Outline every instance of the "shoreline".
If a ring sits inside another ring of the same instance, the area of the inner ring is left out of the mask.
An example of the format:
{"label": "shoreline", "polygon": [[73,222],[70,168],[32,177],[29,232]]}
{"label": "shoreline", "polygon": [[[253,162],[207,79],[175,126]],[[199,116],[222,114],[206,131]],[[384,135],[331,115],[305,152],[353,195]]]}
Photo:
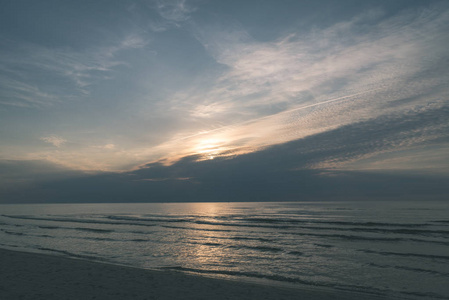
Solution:
{"label": "shoreline", "polygon": [[282,286],[266,285],[259,283],[207,277],[173,271],[140,269],[133,267],[46,254],[16,251],[0,248],[0,298],[9,300],[20,299],[94,299],[98,300],[107,299],[214,299],[308,299],[312,300],[343,299],[392,299],[387,297],[361,293],[317,288],[298,288]]}

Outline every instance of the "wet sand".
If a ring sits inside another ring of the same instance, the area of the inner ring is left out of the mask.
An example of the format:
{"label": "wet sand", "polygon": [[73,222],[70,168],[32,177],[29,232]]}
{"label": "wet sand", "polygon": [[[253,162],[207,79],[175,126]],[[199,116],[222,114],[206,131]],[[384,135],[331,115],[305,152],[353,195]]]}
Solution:
{"label": "wet sand", "polygon": [[317,299],[321,300],[342,299],[386,299],[388,298],[355,293],[335,291],[323,289],[301,289],[211,278],[168,271],[148,270],[50,255],[33,253],[29,253],[0,249],[0,298],[5,300],[28,299],[38,300],[43,299],[49,300],[56,299],[94,299],[98,300],[131,299],[216,299]]}

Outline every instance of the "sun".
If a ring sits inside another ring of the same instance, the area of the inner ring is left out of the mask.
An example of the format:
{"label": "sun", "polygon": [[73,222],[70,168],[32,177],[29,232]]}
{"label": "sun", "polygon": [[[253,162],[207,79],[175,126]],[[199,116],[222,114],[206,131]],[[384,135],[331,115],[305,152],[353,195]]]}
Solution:
{"label": "sun", "polygon": [[194,149],[194,152],[201,155],[204,159],[214,159],[218,154],[224,150],[225,150],[223,146],[224,142],[224,141],[217,139],[204,139],[199,141],[196,145]]}

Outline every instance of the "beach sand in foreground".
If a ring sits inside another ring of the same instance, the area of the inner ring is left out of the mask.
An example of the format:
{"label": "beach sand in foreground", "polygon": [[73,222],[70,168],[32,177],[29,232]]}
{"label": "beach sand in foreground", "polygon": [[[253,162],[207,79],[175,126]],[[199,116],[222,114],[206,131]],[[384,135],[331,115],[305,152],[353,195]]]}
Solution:
{"label": "beach sand in foreground", "polygon": [[166,271],[148,270],[49,255],[13,251],[0,249],[0,299],[6,300],[27,299],[37,300],[42,299],[94,299],[98,300],[131,299],[212,299],[216,300],[225,299],[293,299],[387,299],[363,294],[346,292],[336,292],[327,290],[301,289],[272,286],[211,278]]}

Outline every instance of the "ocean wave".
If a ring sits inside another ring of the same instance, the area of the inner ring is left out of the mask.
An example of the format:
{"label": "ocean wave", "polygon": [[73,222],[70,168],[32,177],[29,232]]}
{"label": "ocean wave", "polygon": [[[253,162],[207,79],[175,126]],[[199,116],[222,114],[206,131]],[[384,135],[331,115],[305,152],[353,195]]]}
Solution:
{"label": "ocean wave", "polygon": [[240,245],[227,245],[222,243],[214,242],[190,242],[190,244],[197,244],[207,246],[219,247],[223,247],[231,249],[241,250],[241,249],[258,251],[263,252],[281,252],[284,250],[282,249],[277,247],[265,246],[260,246]]}
{"label": "ocean wave", "polygon": [[0,229],[0,231],[10,235],[21,236],[26,237],[39,237],[50,238],[54,238],[56,237],[45,234],[33,234],[21,232],[15,232],[2,229]]}
{"label": "ocean wave", "polygon": [[449,246],[449,241],[443,241],[431,240],[427,240],[411,238],[407,240],[409,240],[410,241],[424,243],[437,244],[442,245]]}
{"label": "ocean wave", "polygon": [[357,227],[345,228],[311,226],[302,227],[301,228],[317,230],[330,230],[341,231],[364,232],[378,233],[387,234],[398,234],[421,235],[427,235],[431,234],[444,235],[449,235],[449,231],[445,230],[439,230],[417,229],[407,229],[403,228],[397,229],[375,228],[361,228]]}
{"label": "ocean wave", "polygon": [[237,249],[243,249],[259,251],[264,252],[281,252],[284,250],[282,249],[277,247],[263,246],[257,246],[239,245],[229,245],[228,248]]}
{"label": "ocean wave", "polygon": [[61,250],[43,247],[37,247],[36,249],[43,251],[45,251],[62,254],[66,256],[88,260],[99,261],[109,261],[106,259],[101,257],[88,255],[76,254],[65,250]]}
{"label": "ocean wave", "polygon": [[211,242],[207,242],[205,243],[201,243],[202,245],[209,246],[223,246],[223,244],[219,243]]}
{"label": "ocean wave", "polygon": [[187,222],[191,221],[187,218],[180,218],[160,217],[154,217],[150,218],[140,217],[120,216],[111,215],[106,217],[107,219],[116,220],[126,221],[141,222],[159,223],[162,222],[171,222],[176,223],[183,222]]}
{"label": "ocean wave", "polygon": [[331,248],[335,246],[327,244],[322,244],[314,243],[315,246],[326,248]]}
{"label": "ocean wave", "polygon": [[449,276],[449,273],[444,272],[440,272],[435,270],[426,269],[409,267],[405,266],[389,265],[384,265],[373,263],[366,264],[371,267],[384,268],[391,268],[399,270],[412,271],[412,272],[425,273],[440,276]]}
{"label": "ocean wave", "polygon": [[0,231],[1,231],[7,234],[12,235],[21,236],[25,236],[26,234],[22,232],[14,232],[2,229],[0,229]]}
{"label": "ocean wave", "polygon": [[113,239],[113,238],[96,237],[71,237],[74,238],[84,240],[102,241],[116,242],[120,242],[124,240]]}
{"label": "ocean wave", "polygon": [[55,230],[60,229],[68,229],[67,227],[53,226],[37,226],[38,228],[45,229]]}
{"label": "ocean wave", "polygon": [[83,231],[101,233],[111,233],[115,231],[111,229],[87,228],[85,227],[73,227],[55,226],[37,226],[37,227],[42,229],[57,230],[63,229],[64,230],[72,230]]}
{"label": "ocean wave", "polygon": [[189,268],[178,266],[172,267],[163,267],[159,269],[166,270],[170,270],[193,273],[202,274],[209,274],[231,276],[245,277],[261,279],[266,279],[274,281],[292,283],[297,283],[305,285],[320,287],[325,287],[348,291],[354,291],[363,292],[367,294],[381,295],[385,295],[390,291],[366,286],[352,285],[345,285],[330,283],[313,281],[305,280],[300,278],[290,277],[280,275],[264,274],[252,272],[237,271],[225,270],[211,270],[205,269]]}
{"label": "ocean wave", "polygon": [[254,224],[242,223],[236,223],[232,222],[230,223],[223,222],[205,221],[199,220],[195,220],[190,222],[203,225],[224,226],[241,227],[252,227],[263,228],[284,229],[290,228],[293,226],[287,225],[279,225],[279,226]]}
{"label": "ocean wave", "polygon": [[263,238],[244,237],[241,236],[236,236],[232,237],[225,237],[225,239],[238,240],[249,240],[253,241],[268,242],[273,242],[273,239]]}
{"label": "ocean wave", "polygon": [[166,228],[174,229],[191,230],[200,231],[217,232],[233,232],[233,230],[222,229],[218,229],[200,228],[189,227],[177,226],[165,225],[161,225],[161,227]]}
{"label": "ocean wave", "polygon": [[408,239],[393,237],[375,237],[359,236],[353,235],[331,234],[322,234],[314,233],[294,232],[290,232],[284,233],[286,232],[283,233],[288,234],[302,236],[309,236],[320,237],[335,238],[340,239],[358,241],[356,240],[367,241],[380,241],[393,242],[397,242],[406,240]]}
{"label": "ocean wave", "polygon": [[449,223],[449,220],[436,220],[432,222],[439,223]]}
{"label": "ocean wave", "polygon": [[[335,221],[311,220],[309,219],[303,220],[287,218],[270,218],[252,217],[244,218],[233,216],[225,216],[215,217],[218,221],[205,220],[200,216],[190,216],[181,218],[164,216],[165,217],[153,217],[149,218],[141,217],[121,216],[109,215],[104,218],[109,220],[65,218],[3,215],[4,217],[21,219],[58,222],[92,224],[144,226],[160,226],[168,228],[169,225],[164,225],[164,223],[187,223],[203,225],[234,227],[245,227],[275,229],[283,229],[288,230],[293,229],[328,230],[359,232],[368,232],[386,234],[431,235],[438,235],[449,236],[449,230],[411,229],[410,228],[429,226],[427,223],[406,223],[359,222]],[[310,226],[311,224],[330,225],[334,225],[333,227],[315,226]],[[40,228],[49,229],[57,229],[56,226],[43,226]],[[405,228],[375,228],[378,227],[392,227],[390,226],[403,227]],[[203,228],[205,230],[211,231],[219,229]],[[348,228],[343,226],[362,226]],[[193,230],[190,226],[185,228]],[[185,229],[180,226],[179,229]]]}
{"label": "ocean wave", "polygon": [[444,296],[436,293],[430,292],[425,293],[421,292],[413,292],[403,291],[402,294],[412,296],[423,297],[427,299],[449,299],[449,297]]}
{"label": "ocean wave", "polygon": [[136,242],[149,242],[151,241],[147,239],[143,239],[138,238],[134,239],[130,239],[129,241]]}
{"label": "ocean wave", "polygon": [[110,233],[115,231],[113,230],[102,229],[92,228],[76,227],[72,228],[72,229],[80,231],[94,232],[101,233]]}
{"label": "ocean wave", "polygon": [[[393,242],[410,241],[424,243],[432,243],[444,245],[448,245],[448,242],[442,241],[438,241],[419,239],[414,238],[394,237],[377,236],[373,237],[356,235],[332,234],[321,233],[303,232],[281,231],[280,234],[290,235],[319,237],[332,238],[347,240],[358,241],[356,240],[365,241],[378,241]],[[218,229],[206,228],[201,228],[178,226],[162,225],[162,227],[174,229],[191,230],[197,231],[216,232],[236,232],[233,230]],[[264,242],[269,242],[273,239],[258,238],[254,238],[254,240],[258,240]],[[234,240],[243,239],[247,239],[249,240],[253,238],[241,237],[233,237],[229,239],[236,239]]]}
{"label": "ocean wave", "polygon": [[358,251],[371,254],[376,254],[388,256],[395,256],[414,257],[425,258],[432,259],[436,259],[449,260],[449,256],[441,255],[422,254],[416,253],[409,253],[395,252],[381,251],[377,251],[365,249],[359,249]]}
{"label": "ocean wave", "polygon": [[98,220],[87,219],[80,219],[58,218],[45,218],[41,217],[25,216],[16,216],[2,215],[9,218],[19,219],[30,220],[47,221],[54,222],[73,223],[94,224],[116,225],[124,225],[145,226],[156,226],[153,224],[130,223],[118,222],[114,222]]}
{"label": "ocean wave", "polygon": [[251,222],[266,223],[281,224],[285,223],[290,224],[318,224],[341,225],[350,226],[383,227],[421,227],[428,226],[431,224],[425,223],[396,223],[374,222],[360,222],[338,221],[330,221],[311,219],[304,219],[282,218],[268,218],[252,217],[247,218],[242,218],[239,220]]}

